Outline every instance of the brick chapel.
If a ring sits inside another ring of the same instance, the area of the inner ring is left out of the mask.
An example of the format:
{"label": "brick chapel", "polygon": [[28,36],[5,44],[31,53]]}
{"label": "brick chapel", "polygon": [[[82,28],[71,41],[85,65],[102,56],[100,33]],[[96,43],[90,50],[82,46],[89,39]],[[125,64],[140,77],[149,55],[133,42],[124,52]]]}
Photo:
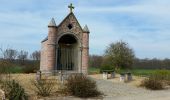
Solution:
{"label": "brick chapel", "polygon": [[53,73],[61,71],[72,72],[78,73],[82,73],[87,74],[88,67],[89,53],[89,33],[90,33],[88,28],[86,24],[84,27],[85,28],[82,28],[75,16],[72,10],[75,8],[73,7],[71,3],[68,7],[70,8],[70,12],[64,19],[60,24],[56,25],[54,18],[53,17],[48,25],[48,35],[41,43],[41,54],[40,67],[40,71],[44,73]]}

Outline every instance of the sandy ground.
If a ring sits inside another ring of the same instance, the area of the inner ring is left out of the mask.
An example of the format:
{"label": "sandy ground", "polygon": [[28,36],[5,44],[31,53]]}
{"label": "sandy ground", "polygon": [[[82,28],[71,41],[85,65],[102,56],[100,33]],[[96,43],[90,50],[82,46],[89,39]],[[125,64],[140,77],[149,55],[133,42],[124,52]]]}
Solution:
{"label": "sandy ground", "polygon": [[137,77],[133,77],[133,81],[127,83],[121,82],[119,80],[119,75],[116,75],[116,78],[112,79],[104,80],[102,79],[102,75],[92,75],[91,77],[95,79],[97,83],[98,87],[99,90],[103,92],[105,96],[102,98],[105,100],[136,100],[170,100],[170,89],[161,90],[153,91],[145,89],[146,88],[139,87],[140,82],[145,78]]}
{"label": "sandy ground", "polygon": [[[124,83],[119,81],[119,75],[116,75],[116,77],[112,79],[108,79],[106,80],[102,79],[102,75],[101,74],[98,74],[94,75],[88,75],[96,81],[98,89],[104,94],[102,97],[92,98],[85,99],[88,100],[125,100],[170,100],[170,89],[161,90],[155,91],[148,90],[139,86],[140,82],[145,78],[139,77],[134,77],[133,75],[133,81]],[[39,99],[39,97],[34,96],[36,95],[33,91],[32,85],[30,81],[34,79],[35,79],[35,74],[15,74],[11,77],[19,81],[24,88],[25,88],[26,92],[30,94],[31,95],[31,99],[29,100],[82,100],[81,98],[77,98],[72,96],[62,97],[64,96],[57,96],[55,95],[50,97]],[[57,87],[54,89],[57,90]]]}

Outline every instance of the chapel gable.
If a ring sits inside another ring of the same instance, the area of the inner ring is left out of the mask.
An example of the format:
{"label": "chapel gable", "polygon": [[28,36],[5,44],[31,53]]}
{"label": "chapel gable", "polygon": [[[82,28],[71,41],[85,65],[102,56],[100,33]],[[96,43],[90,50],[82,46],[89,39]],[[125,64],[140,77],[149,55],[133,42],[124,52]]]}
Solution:
{"label": "chapel gable", "polygon": [[71,11],[70,13],[58,26],[58,35],[59,35],[63,33],[72,33],[79,37],[81,37],[83,30],[75,16]]}

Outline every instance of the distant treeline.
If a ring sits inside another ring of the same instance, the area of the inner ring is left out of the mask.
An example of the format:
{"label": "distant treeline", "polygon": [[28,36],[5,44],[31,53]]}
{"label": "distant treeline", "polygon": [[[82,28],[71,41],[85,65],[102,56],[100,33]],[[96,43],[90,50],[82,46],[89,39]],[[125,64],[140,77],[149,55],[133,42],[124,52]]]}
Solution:
{"label": "distant treeline", "polygon": [[132,67],[132,68],[136,68],[147,69],[170,69],[170,59],[164,59],[162,60],[154,58],[155,59],[136,59],[135,58],[134,63]]}
{"label": "distant treeline", "polygon": [[32,73],[37,71],[38,69],[39,71],[40,61],[40,51],[35,51],[33,52],[29,55],[28,51],[23,50],[19,51],[14,49],[9,48],[5,49],[1,49],[0,47],[0,73],[6,73],[4,72],[11,73]]}
{"label": "distant treeline", "polygon": [[[134,58],[134,64],[133,62],[132,68],[143,69],[170,69],[170,59],[162,59],[164,60],[153,58],[155,59],[140,59],[136,58],[135,60]],[[103,62],[104,57],[103,56],[95,55],[90,55],[89,60],[89,65],[90,67],[94,67],[98,68],[96,67],[101,67]],[[110,63],[109,61],[108,63]]]}
{"label": "distant treeline", "polygon": [[19,60],[23,62],[26,60],[40,60],[40,51],[37,51],[37,50],[33,52],[29,55],[29,52],[24,50],[21,50],[19,51],[15,49],[10,48],[4,49],[0,48],[0,59],[2,59],[10,61]]}

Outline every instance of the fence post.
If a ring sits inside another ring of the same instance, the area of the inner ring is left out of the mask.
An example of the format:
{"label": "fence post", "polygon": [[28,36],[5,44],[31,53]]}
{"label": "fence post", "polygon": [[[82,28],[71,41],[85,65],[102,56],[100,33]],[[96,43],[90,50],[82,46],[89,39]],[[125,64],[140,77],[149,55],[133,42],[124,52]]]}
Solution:
{"label": "fence post", "polygon": [[41,80],[41,71],[37,71],[36,76],[36,80]]}

